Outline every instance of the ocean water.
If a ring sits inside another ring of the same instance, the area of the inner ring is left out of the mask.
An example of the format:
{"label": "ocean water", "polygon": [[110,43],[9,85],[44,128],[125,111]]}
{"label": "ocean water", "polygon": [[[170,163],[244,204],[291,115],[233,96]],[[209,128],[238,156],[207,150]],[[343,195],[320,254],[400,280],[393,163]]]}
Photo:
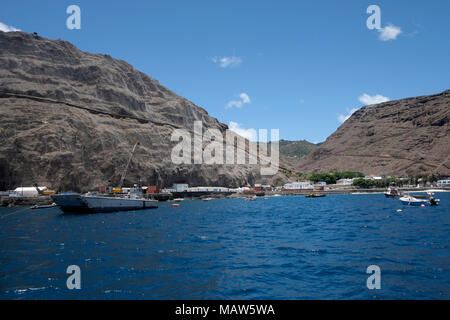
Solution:
{"label": "ocean water", "polygon": [[[186,200],[178,207],[171,207],[169,203],[160,203],[160,208],[152,210],[82,215],[63,214],[58,208],[35,210],[16,208],[0,208],[0,299],[450,299],[450,193],[437,193],[441,206],[424,208],[403,206],[398,199],[387,199],[382,195],[334,195],[313,199],[300,196],[261,198],[253,202],[240,199],[215,199],[211,201]],[[69,275],[65,272],[69,265],[78,265],[81,270],[81,290],[69,290],[65,284]],[[365,284],[370,275],[365,272],[369,265],[378,265],[381,270],[381,290],[369,290]]]}

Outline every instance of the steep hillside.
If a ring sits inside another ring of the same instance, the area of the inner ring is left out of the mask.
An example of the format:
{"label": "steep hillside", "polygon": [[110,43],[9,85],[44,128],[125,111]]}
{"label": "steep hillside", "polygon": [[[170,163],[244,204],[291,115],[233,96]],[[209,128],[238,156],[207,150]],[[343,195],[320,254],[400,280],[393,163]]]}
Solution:
{"label": "steep hillside", "polygon": [[357,111],[329,137],[320,147],[300,161],[297,167],[301,172],[324,172],[336,169],[358,171],[368,174],[386,174],[402,176],[411,175],[423,175],[436,174],[446,176],[450,176],[450,90],[438,94],[404,99],[373,105],[366,106]]}
{"label": "steep hillside", "polygon": [[296,141],[280,140],[279,145],[280,160],[285,164],[290,167],[295,167],[301,159],[302,159],[307,155],[315,150],[318,146],[305,140]]}
{"label": "steep hillside", "polygon": [[193,132],[194,120],[202,120],[204,129],[213,128],[223,132],[228,127],[208,115],[206,111],[172,92],[150,77],[123,61],[114,59],[108,55],[85,53],[66,41],[52,40],[21,32],[0,33],[0,132],[2,140],[0,147],[0,189],[7,189],[22,185],[30,185],[34,182],[61,190],[88,190],[100,185],[118,184],[132,147],[137,140],[141,142],[132,161],[125,184],[130,185],[141,177],[143,183],[167,186],[175,182],[187,182],[193,185],[223,185],[236,186],[255,182],[259,177],[259,165],[174,165],[170,157],[172,147],[177,143],[169,141],[173,130],[180,128]]}

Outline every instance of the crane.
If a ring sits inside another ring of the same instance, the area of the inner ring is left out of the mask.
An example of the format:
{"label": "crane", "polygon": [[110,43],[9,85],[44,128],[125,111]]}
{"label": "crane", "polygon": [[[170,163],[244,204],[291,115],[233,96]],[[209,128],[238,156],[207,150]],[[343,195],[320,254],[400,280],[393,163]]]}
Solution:
{"label": "crane", "polygon": [[136,147],[141,144],[140,143],[138,140],[134,145],[129,158],[124,172],[121,178],[120,184],[119,187],[121,189],[123,185],[126,174],[131,161],[134,154]]}

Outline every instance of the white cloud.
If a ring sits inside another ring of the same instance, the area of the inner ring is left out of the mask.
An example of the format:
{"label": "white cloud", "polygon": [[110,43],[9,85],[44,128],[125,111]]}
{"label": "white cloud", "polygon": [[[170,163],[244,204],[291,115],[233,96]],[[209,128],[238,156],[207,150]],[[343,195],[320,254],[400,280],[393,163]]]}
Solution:
{"label": "white cloud", "polygon": [[0,23],[0,31],[6,32],[17,31],[21,31],[21,30],[16,28],[12,26],[9,26],[1,22]]}
{"label": "white cloud", "polygon": [[240,100],[235,100],[229,101],[225,107],[227,109],[233,107],[241,108],[244,104],[252,103],[249,97],[246,93],[241,93],[239,94]]}
{"label": "white cloud", "polygon": [[365,105],[379,104],[380,103],[386,102],[390,100],[388,97],[383,96],[379,94],[372,96],[369,95],[365,93],[359,97],[359,101]]}
{"label": "white cloud", "polygon": [[222,68],[233,67],[239,66],[242,62],[242,58],[234,56],[230,56],[232,57],[213,57],[211,60],[215,63],[220,64],[218,65]]}
{"label": "white cloud", "polygon": [[[371,105],[386,102],[390,100],[388,97],[383,96],[379,94],[372,96],[369,95],[365,93],[364,94],[358,97],[358,99],[362,104],[367,105]],[[342,114],[338,115],[338,118],[337,118],[339,122],[343,123],[348,119],[350,118],[352,114],[358,110],[360,108],[354,108],[350,110],[347,110],[347,114],[346,115]]]}
{"label": "white cloud", "polygon": [[358,110],[358,108],[354,108],[350,110],[349,110],[347,115],[342,115],[342,114],[338,116],[338,118],[339,122],[343,123],[348,119],[349,119],[352,114]]}
{"label": "white cloud", "polygon": [[395,40],[399,34],[403,33],[402,32],[401,28],[393,25],[391,24],[389,24],[389,25],[385,27],[378,30],[380,34],[379,35],[379,39],[383,41]]}
{"label": "white cloud", "polygon": [[236,122],[230,121],[229,124],[229,129],[242,136],[247,139],[251,141],[257,141],[257,137],[256,130],[252,128],[248,129],[241,127],[241,125]]}

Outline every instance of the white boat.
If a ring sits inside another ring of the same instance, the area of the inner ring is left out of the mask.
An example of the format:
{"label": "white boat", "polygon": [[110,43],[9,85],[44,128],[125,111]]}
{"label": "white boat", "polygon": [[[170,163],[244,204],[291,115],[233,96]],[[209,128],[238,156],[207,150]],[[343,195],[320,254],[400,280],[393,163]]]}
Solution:
{"label": "white boat", "polygon": [[142,196],[142,192],[139,192],[138,188],[132,188],[129,195],[122,197],[111,197],[100,195],[89,194],[66,193],[53,195],[51,196],[55,203],[59,206],[62,211],[72,213],[87,213],[108,212],[119,211],[136,210],[156,208],[158,207],[158,201],[154,200],[144,199]]}
{"label": "white boat", "polygon": [[180,202],[184,201],[184,198],[176,198],[172,200],[175,202]]}
{"label": "white boat", "polygon": [[437,206],[440,200],[432,197],[431,196],[427,198],[417,198],[408,194],[403,196],[399,199],[403,204],[413,206]]}
{"label": "white boat", "polygon": [[398,188],[394,187],[388,187],[388,188],[387,192],[384,193],[386,197],[391,198],[400,198],[402,195]]}
{"label": "white boat", "polygon": [[210,201],[214,198],[207,197],[209,198],[204,198],[201,200],[206,201]]}

